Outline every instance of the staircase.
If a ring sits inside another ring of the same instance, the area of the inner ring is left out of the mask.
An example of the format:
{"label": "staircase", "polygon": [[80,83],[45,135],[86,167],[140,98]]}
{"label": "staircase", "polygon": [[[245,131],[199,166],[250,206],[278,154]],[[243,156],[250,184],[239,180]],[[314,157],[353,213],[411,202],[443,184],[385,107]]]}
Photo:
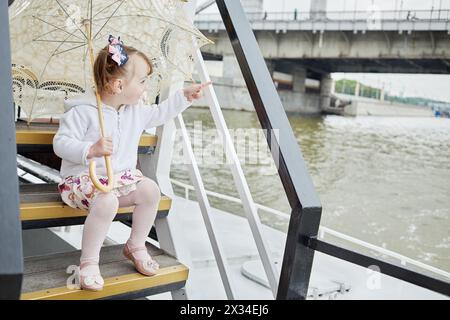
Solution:
{"label": "staircase", "polygon": [[[135,299],[170,291],[176,297],[180,297],[179,293],[183,291],[188,275],[189,270],[174,257],[151,243],[146,243],[147,247],[150,253],[159,264],[160,268],[155,276],[149,277],[138,274],[132,263],[122,255],[123,245],[104,246],[100,253],[100,268],[105,281],[104,290],[97,292],[85,291],[77,288],[77,273],[72,273],[79,264],[79,259],[81,254],[80,250],[24,258],[24,270],[21,295],[21,299],[25,300],[66,299]],[[84,224],[88,211],[72,208],[61,201],[56,182],[35,184],[20,183],[19,187],[20,195],[20,218],[23,230],[76,225]],[[17,153],[52,168],[59,170],[60,166],[60,160],[53,152],[52,144],[53,138],[58,128],[58,124],[34,123],[28,126],[19,119],[16,123],[16,133]],[[140,140],[138,152],[141,158],[151,157],[151,152],[156,147],[157,136],[144,133]],[[160,222],[167,218],[171,205],[171,200],[168,196],[162,195],[156,219]],[[131,226],[133,207],[120,208],[114,220]],[[154,226],[149,236],[157,241],[157,231]]]}

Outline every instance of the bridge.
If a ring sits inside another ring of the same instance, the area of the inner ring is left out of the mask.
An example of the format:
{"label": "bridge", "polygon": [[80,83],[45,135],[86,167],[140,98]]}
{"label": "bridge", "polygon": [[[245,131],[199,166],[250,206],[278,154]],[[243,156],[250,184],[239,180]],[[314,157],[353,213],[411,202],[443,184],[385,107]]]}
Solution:
{"label": "bridge", "polygon": [[[344,11],[334,12],[326,11],[327,0],[313,1],[310,11],[272,12],[263,11],[263,0],[243,0],[247,15],[260,47],[261,51],[271,72],[278,71],[292,75],[292,90],[305,95],[306,91],[306,78],[320,80],[320,105],[325,106],[329,105],[332,86],[330,73],[338,72],[435,74],[450,74],[450,10],[404,10],[384,11],[372,6],[365,11]],[[214,41],[215,45],[208,46],[203,49],[203,54],[211,59],[220,59],[224,61],[224,78],[234,79],[233,83],[240,83],[242,78],[223,24],[219,14],[208,14],[200,13],[196,16],[195,24],[204,34]],[[301,96],[301,100],[305,103],[312,100]]]}

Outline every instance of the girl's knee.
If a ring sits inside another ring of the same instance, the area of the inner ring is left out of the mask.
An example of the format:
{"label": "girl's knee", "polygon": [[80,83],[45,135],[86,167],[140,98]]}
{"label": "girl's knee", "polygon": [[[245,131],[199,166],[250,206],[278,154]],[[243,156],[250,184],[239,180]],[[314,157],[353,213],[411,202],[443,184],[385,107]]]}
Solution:
{"label": "girl's knee", "polygon": [[146,178],[139,182],[137,186],[139,197],[141,201],[150,202],[158,201],[159,202],[161,198],[161,192],[159,187],[156,182],[146,177]]}
{"label": "girl's knee", "polygon": [[91,206],[91,209],[95,204],[95,206],[99,206],[105,208],[110,208],[108,209],[117,211],[119,205],[119,201],[117,197],[111,192],[107,192],[109,193],[102,193],[98,194],[94,200],[94,201]]}

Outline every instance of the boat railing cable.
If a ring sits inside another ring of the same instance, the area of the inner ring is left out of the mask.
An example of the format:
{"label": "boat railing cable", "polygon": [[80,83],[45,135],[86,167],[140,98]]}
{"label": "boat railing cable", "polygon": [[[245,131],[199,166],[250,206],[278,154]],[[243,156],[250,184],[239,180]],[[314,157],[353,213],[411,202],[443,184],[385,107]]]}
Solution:
{"label": "boat railing cable", "polygon": [[[339,239],[347,241],[353,244],[386,256],[396,259],[403,265],[412,265],[422,269],[442,276],[450,279],[450,273],[443,270],[424,263],[398,253],[376,245],[367,242],[359,239],[323,226],[319,226],[319,238],[324,238],[326,234],[333,236]],[[289,220],[290,218],[289,214],[257,203],[254,203],[257,209],[273,215],[284,220]],[[205,190],[206,194],[219,199],[238,204],[242,204],[241,199],[231,196],[208,190]],[[184,189],[184,198],[189,200],[189,191],[196,189],[193,186],[172,178],[171,177],[171,182],[175,185]]]}

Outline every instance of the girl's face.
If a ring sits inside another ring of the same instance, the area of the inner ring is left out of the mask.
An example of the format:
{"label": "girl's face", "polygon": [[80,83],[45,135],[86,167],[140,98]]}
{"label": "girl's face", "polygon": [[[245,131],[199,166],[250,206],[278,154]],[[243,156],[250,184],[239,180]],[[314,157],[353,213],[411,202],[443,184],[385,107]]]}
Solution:
{"label": "girl's face", "polygon": [[142,57],[137,54],[135,54],[129,57],[129,67],[128,71],[131,77],[123,81],[123,85],[121,95],[122,95],[124,104],[137,104],[145,91],[150,72],[150,68],[146,62]]}

